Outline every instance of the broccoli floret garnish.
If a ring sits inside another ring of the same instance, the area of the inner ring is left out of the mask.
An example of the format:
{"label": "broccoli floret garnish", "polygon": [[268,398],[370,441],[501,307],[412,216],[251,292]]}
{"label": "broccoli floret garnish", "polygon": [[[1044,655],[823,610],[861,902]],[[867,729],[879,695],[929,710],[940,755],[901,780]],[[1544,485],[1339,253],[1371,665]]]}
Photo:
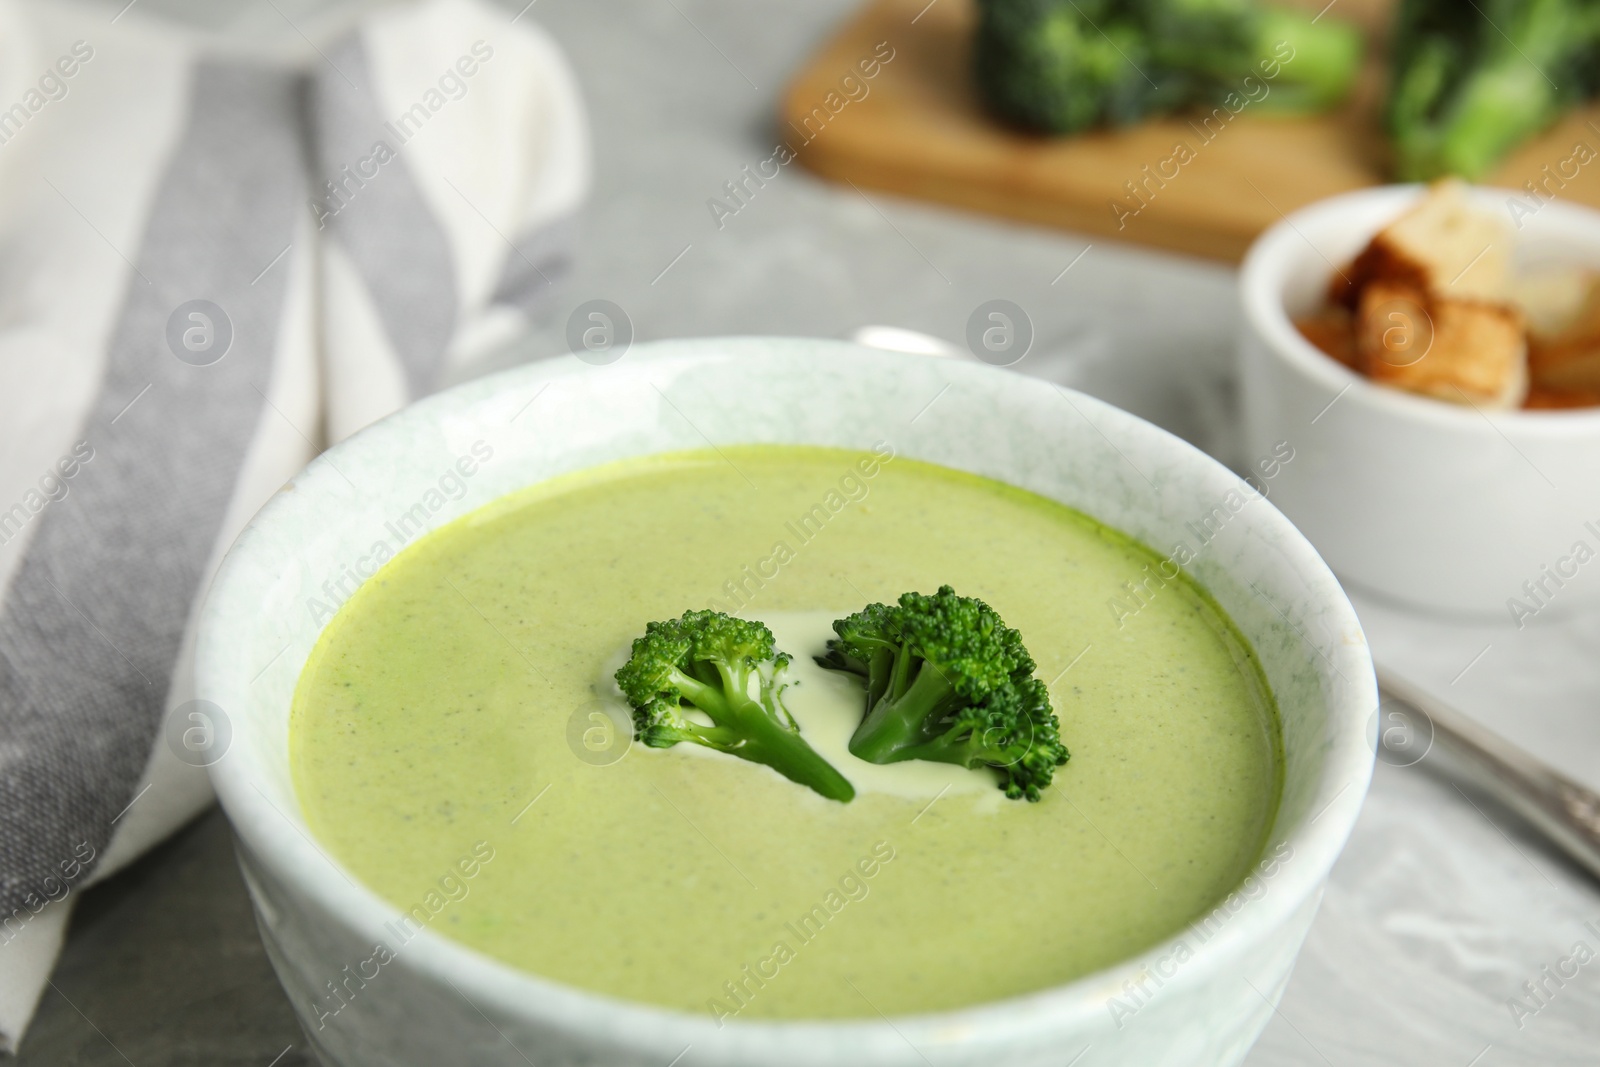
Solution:
{"label": "broccoli floret garnish", "polygon": [[951,715],[945,733],[926,744],[907,750],[910,758],[955,763],[971,768],[983,765],[993,767],[1002,774],[1001,787],[1009,798],[1036,801],[1052,781],[1056,767],[1066,763],[1069,755],[1059,736],[1058,722],[1052,710],[1046,685],[1034,677],[1029,677],[994,690],[982,703],[971,705]]}
{"label": "broccoli floret garnish", "polygon": [[[630,658],[614,677],[633,710],[636,740],[653,747],[666,748],[681,742],[692,742],[769,767],[828,798],[848,803],[855,795],[854,787],[800,736],[799,726],[781,703],[782,676],[792,657],[776,650],[774,636],[764,624],[716,612],[690,610],[679,619],[649,623],[644,634],[633,642]],[[693,720],[687,712],[699,712],[711,720],[710,727]]]}
{"label": "broccoli floret garnish", "polygon": [[1062,743],[1046,687],[1031,675],[1036,665],[1017,634],[983,600],[958,596],[945,585],[933,596],[906,592],[895,605],[875,604],[832,624],[837,636],[817,663],[827,668],[851,672],[866,680],[866,712],[848,747],[856,757],[879,764],[915,759],[997,769],[1008,798],[1036,801],[1070,755]]}

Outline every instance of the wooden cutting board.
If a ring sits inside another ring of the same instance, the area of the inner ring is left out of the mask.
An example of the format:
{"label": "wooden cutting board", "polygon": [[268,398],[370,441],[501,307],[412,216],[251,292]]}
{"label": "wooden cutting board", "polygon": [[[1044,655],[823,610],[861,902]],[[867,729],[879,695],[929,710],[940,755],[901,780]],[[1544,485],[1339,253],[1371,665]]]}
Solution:
{"label": "wooden cutting board", "polygon": [[[1317,199],[1386,181],[1386,150],[1377,119],[1384,83],[1381,40],[1391,7],[1387,0],[1343,0],[1328,14],[1360,24],[1372,40],[1367,67],[1351,100],[1337,112],[1315,117],[1277,117],[1247,104],[1235,115],[1205,124],[1195,115],[1153,120],[1128,129],[1064,138],[1040,138],[1010,131],[989,120],[979,109],[968,75],[973,8],[970,0],[871,0],[801,71],[784,94],[780,135],[804,165],[834,180],[971,209],[1236,262],[1256,235],[1287,213]],[[1600,106],[1574,113],[1516,153],[1487,183],[1517,189],[1533,179],[1561,196],[1600,207]]]}

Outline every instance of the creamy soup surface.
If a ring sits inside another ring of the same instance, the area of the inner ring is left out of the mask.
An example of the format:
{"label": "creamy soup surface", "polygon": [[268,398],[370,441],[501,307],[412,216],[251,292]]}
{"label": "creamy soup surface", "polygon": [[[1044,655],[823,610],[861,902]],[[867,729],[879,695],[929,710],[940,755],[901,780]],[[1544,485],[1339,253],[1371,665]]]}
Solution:
{"label": "creamy soup surface", "polygon": [[[521,968],[590,990],[722,1018],[874,1017],[954,1008],[1048,987],[1116,962],[1181,930],[1238,884],[1260,855],[1281,787],[1278,719],[1254,658],[1220,610],[1186,579],[1165,583],[1131,614],[1124,582],[1143,582],[1155,554],[1073,510],[1002,484],[901,457],[816,448],[749,446],[623,462],[555,480],[499,501],[416,542],[363,585],[328,624],[299,681],[289,730],[294,781],[307,820],[324,849],[397,909],[391,955],[422,925]],[[1039,804],[1005,800],[992,773],[918,762],[879,767],[853,759],[844,746],[865,701],[858,682],[814,666],[835,617],[912,589],[931,592],[943,583],[989,602],[1024,638],[1051,690],[1070,760]],[[852,803],[830,802],[759,765],[687,745],[649,750],[612,729],[618,699],[608,678],[646,622],[709,606],[766,621],[795,662],[785,699],[811,742],[859,789]]]}

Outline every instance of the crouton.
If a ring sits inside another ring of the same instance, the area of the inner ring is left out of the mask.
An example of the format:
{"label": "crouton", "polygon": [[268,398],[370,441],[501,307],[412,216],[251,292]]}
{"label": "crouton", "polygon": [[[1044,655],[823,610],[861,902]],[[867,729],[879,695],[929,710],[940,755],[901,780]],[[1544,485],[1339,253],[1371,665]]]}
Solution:
{"label": "crouton", "polygon": [[1443,296],[1407,282],[1375,279],[1362,288],[1356,326],[1358,369],[1376,382],[1452,402],[1492,408],[1514,407],[1522,403],[1528,387],[1527,358],[1523,316],[1511,305]]}
{"label": "crouton", "polygon": [[1435,332],[1428,294],[1422,287],[1409,280],[1382,279],[1369,282],[1361,292],[1355,319],[1356,369],[1367,376],[1380,379],[1390,370],[1411,366],[1426,356],[1434,348]]}
{"label": "crouton", "polygon": [[1460,404],[1489,408],[1527,407],[1545,409],[1591,406],[1600,401],[1600,270],[1571,267],[1546,268],[1512,279],[1513,231],[1496,213],[1471,206],[1463,183],[1449,180],[1437,183],[1405,213],[1378,232],[1359,255],[1329,284],[1327,308],[1295,321],[1302,334],[1325,353],[1380,384]]}
{"label": "crouton", "polygon": [[1311,314],[1294,320],[1294,324],[1303,337],[1325,354],[1348,367],[1355,368],[1357,364],[1357,354],[1354,319],[1345,307],[1335,305],[1319,309]]}
{"label": "crouton", "polygon": [[1511,281],[1508,292],[1509,298],[1523,309],[1528,325],[1530,335],[1553,338],[1578,325],[1588,313],[1596,323],[1600,321],[1600,273],[1579,267],[1563,266],[1536,269],[1520,274]]}
{"label": "crouton", "polygon": [[1543,391],[1580,392],[1600,392],[1600,337],[1590,337],[1584,341],[1558,344],[1544,343],[1536,339],[1530,339],[1529,358],[1530,377]]}
{"label": "crouton", "polygon": [[1600,391],[1573,391],[1549,390],[1532,384],[1523,406],[1529,410],[1566,410],[1600,406]]}
{"label": "crouton", "polygon": [[1510,226],[1491,213],[1472,207],[1465,195],[1465,186],[1455,179],[1436,183],[1416,205],[1380,231],[1332,285],[1331,300],[1353,308],[1359,304],[1361,291],[1373,280],[1401,281],[1435,294],[1453,299],[1492,302],[1505,300],[1510,272],[1513,233]]}
{"label": "crouton", "polygon": [[1600,391],[1600,279],[1588,273],[1585,287],[1577,300],[1571,300],[1565,315],[1546,324],[1547,328],[1531,333],[1529,341],[1530,376],[1543,392],[1589,393]]}

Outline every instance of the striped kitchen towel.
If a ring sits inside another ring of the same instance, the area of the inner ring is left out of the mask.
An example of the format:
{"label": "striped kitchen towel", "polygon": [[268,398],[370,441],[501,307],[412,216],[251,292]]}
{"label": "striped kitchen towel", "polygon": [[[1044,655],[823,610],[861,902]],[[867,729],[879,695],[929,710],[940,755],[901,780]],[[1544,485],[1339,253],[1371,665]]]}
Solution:
{"label": "striped kitchen towel", "polygon": [[14,1049],[50,974],[77,891],[125,865],[210,803],[203,732],[189,675],[194,611],[223,552],[257,508],[319,449],[430,390],[443,374],[508,341],[554,301],[589,178],[586,126],[574,80],[557,48],[529,20],[475,0],[431,0],[380,9],[340,36],[311,45],[305,58],[253,55],[177,28],[99,7],[0,1],[0,608],[0,1049]]}

